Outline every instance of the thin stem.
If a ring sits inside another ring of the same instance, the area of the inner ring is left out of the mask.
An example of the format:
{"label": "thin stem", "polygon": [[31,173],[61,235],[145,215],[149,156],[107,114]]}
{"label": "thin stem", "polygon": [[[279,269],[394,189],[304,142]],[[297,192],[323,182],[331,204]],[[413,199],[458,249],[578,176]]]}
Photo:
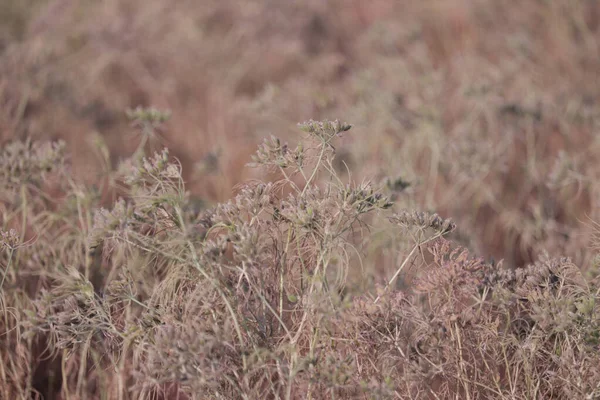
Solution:
{"label": "thin stem", "polygon": [[303,197],[306,191],[309,187],[316,175],[320,167],[325,151],[327,144],[326,142],[323,142],[321,147],[321,151],[316,165],[301,194],[301,197]]}
{"label": "thin stem", "polygon": [[[421,246],[438,238],[441,237],[444,233],[439,233],[434,236],[422,242],[417,242],[409,254],[386,285],[384,289],[384,293],[385,293],[398,276],[413,255],[417,250]],[[374,301],[374,305],[378,302],[383,295],[383,292],[380,296],[379,294]]]}
{"label": "thin stem", "polygon": [[2,290],[3,284],[6,278],[6,276],[11,266],[13,251],[14,253],[14,249],[12,247],[9,249],[8,262],[4,271],[3,272],[2,280],[0,282],[0,291]]}

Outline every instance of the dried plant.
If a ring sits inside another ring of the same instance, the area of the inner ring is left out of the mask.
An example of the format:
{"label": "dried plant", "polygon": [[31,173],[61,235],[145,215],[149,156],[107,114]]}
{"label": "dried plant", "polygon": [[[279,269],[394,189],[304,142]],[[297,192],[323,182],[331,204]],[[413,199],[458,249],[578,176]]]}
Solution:
{"label": "dried plant", "polygon": [[[31,143],[9,145],[0,158],[12,177],[6,191],[0,247],[2,320],[0,384],[2,397],[32,398],[46,396],[128,399],[181,398],[189,399],[454,398],[482,399],[547,398],[594,398],[600,395],[599,377],[594,367],[600,362],[600,323],[598,279],[587,279],[569,259],[544,258],[525,269],[512,270],[487,262],[450,240],[457,225],[435,213],[405,210],[393,212],[394,204],[376,186],[341,178],[334,167],[336,150],[332,142],[351,127],[336,121],[308,122],[299,126],[309,135],[293,149],[273,137],[258,148],[252,166],[265,168],[276,178],[271,182],[252,181],[240,186],[233,199],[198,211],[184,186],[181,165],[165,150],[146,158],[137,153],[110,173],[114,191],[122,196],[108,208],[100,207],[101,195],[70,178],[46,192],[47,174],[70,176],[60,146]],[[366,280],[373,260],[365,257],[374,237],[385,231],[399,241],[396,271],[375,281]],[[413,273],[404,290],[392,285],[411,265]],[[36,201],[24,202],[30,193],[47,193]],[[40,369],[53,372],[54,380],[42,380]]]}
{"label": "dried plant", "polygon": [[[517,8],[494,0],[409,2],[390,0],[310,0],[301,8],[293,2],[203,0],[199,1],[117,0],[78,2],[66,0],[0,1],[0,399],[361,398],[598,399],[598,327],[599,247],[599,217],[599,53],[600,1],[522,1]],[[309,115],[318,120],[332,114],[352,122],[310,120],[300,126],[308,138],[299,141],[294,122]]]}

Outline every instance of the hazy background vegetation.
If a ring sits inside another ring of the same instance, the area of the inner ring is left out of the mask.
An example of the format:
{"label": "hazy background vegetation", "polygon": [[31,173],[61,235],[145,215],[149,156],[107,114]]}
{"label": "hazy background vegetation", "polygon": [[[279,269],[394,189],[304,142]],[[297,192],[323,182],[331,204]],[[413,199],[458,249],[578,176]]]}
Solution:
{"label": "hazy background vegetation", "polygon": [[340,118],[356,125],[339,150],[345,160],[359,176],[401,178],[411,183],[417,205],[453,216],[471,235],[465,240],[480,253],[520,265],[536,259],[541,249],[587,261],[584,223],[597,212],[598,136],[600,55],[598,44],[600,9],[596,1],[430,1],[305,1],[301,3],[274,1],[81,1],[3,0],[0,4],[0,134],[3,141],[18,137],[66,139],[78,174],[90,176],[95,166],[88,140],[99,133],[109,143],[114,161],[136,148],[124,109],[140,105],[172,110],[172,118],[164,132],[165,144],[185,164],[184,173],[190,189],[207,201],[226,200],[247,172],[243,168],[258,141],[268,135],[293,136],[296,122],[309,119]]}

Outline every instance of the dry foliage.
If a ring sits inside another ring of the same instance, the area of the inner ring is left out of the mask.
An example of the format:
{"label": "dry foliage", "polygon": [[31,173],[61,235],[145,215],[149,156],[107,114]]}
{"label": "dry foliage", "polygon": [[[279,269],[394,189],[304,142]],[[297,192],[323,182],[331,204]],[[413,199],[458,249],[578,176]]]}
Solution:
{"label": "dry foliage", "polygon": [[[303,2],[206,0],[0,0],[0,358],[0,398],[90,399],[283,398],[597,398],[599,248],[600,138],[600,2],[585,0],[520,1],[518,6],[507,0],[340,0]],[[334,116],[355,124],[310,121],[302,125],[309,138],[299,142],[296,121]]]}
{"label": "dry foliage", "polygon": [[[194,399],[399,398],[467,398],[471,399],[594,398],[600,396],[600,377],[595,367],[600,361],[600,294],[597,278],[588,280],[570,260],[545,258],[528,267],[514,271],[471,256],[467,250],[445,238],[456,230],[456,224],[435,214],[405,210],[392,213],[394,205],[382,191],[368,182],[345,181],[335,172],[335,140],[352,127],[338,121],[309,121],[299,126],[308,133],[306,140],[293,147],[273,137],[260,146],[250,166],[265,168],[280,178],[271,182],[251,181],[239,187],[235,198],[206,209],[198,209],[185,189],[180,164],[165,150],[146,158],[142,149],[108,173],[105,187],[84,186],[72,179],[61,143],[12,142],[0,154],[2,178],[2,322],[0,386],[2,398]],[[373,276],[370,254],[382,247],[395,249],[401,260],[387,283]],[[135,121],[147,128],[160,124],[160,112],[138,110]],[[120,197],[108,208],[101,207],[103,191]],[[400,242],[374,241],[383,232]]]}

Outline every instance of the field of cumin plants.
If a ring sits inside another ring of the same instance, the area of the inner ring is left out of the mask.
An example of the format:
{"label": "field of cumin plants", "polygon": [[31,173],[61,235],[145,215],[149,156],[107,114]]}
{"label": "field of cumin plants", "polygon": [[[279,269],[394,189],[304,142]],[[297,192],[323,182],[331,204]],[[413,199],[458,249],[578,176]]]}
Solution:
{"label": "field of cumin plants", "polygon": [[272,1],[105,0],[101,2],[58,0],[0,1],[0,399],[600,399],[600,196],[600,5],[588,0],[523,1],[461,0],[439,1],[338,0],[297,3]]}

